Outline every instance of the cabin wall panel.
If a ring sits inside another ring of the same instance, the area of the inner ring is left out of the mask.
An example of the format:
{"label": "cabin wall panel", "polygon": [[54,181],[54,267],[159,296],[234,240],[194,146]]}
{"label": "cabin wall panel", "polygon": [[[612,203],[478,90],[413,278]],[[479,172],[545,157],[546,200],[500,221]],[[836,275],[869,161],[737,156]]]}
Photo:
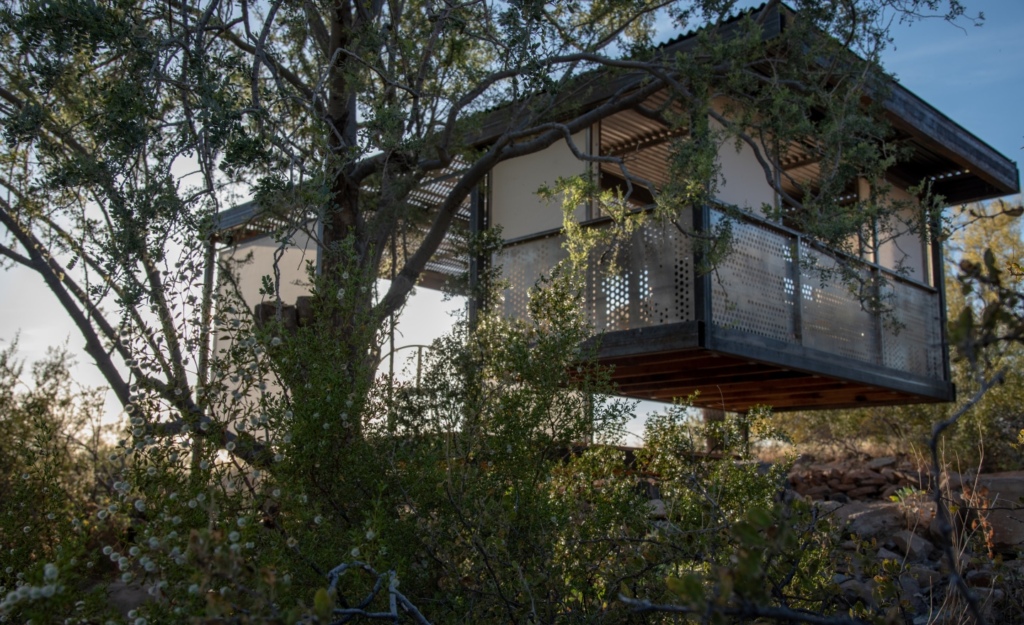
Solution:
{"label": "cabin wall panel", "polygon": [[[220,252],[221,266],[229,266],[234,269],[242,298],[251,307],[267,298],[259,293],[264,275],[274,276],[275,255],[282,245],[269,236],[255,238]],[[291,243],[284,248],[282,255],[277,264],[280,272],[280,296],[283,301],[293,303],[297,297],[309,294],[309,285],[305,262],[316,263],[316,246],[306,234],[298,232],[291,236]]]}
{"label": "cabin wall panel", "polygon": [[[746,209],[758,216],[765,217],[764,204],[774,208],[776,201],[776,193],[766,178],[765,172],[750,145],[744,142],[737,143],[735,138],[723,133],[718,148],[718,164],[720,169],[717,181],[716,199],[722,203]],[[728,104],[721,99],[713,103],[717,112],[729,116]],[[714,119],[710,123],[713,130],[722,131],[722,125]],[[762,154],[766,152],[765,146],[760,147]]]}
{"label": "cabin wall panel", "polygon": [[[544,185],[553,186],[558,179],[581,175],[587,173],[587,164],[576,158],[565,141],[561,141],[540,152],[501,162],[491,172],[490,224],[502,227],[502,237],[508,240],[562,227],[562,199],[560,194],[549,202],[537,196],[538,189]],[[588,131],[573,134],[575,145],[582,151],[586,151]],[[578,220],[586,219],[586,207],[579,207],[576,216]]]}
{"label": "cabin wall panel", "polygon": [[927,245],[920,232],[912,232],[912,227],[919,221],[917,200],[906,191],[890,184],[888,196],[891,201],[908,204],[896,216],[890,217],[888,223],[880,225],[878,256],[878,264],[890,269],[903,272],[911,279],[927,284],[931,283],[931,278],[928,274]]}

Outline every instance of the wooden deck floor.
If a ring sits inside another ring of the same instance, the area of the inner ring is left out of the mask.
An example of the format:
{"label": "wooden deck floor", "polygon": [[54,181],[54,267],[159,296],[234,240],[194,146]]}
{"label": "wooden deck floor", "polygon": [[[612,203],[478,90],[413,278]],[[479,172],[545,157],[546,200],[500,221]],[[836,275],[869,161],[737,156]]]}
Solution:
{"label": "wooden deck floor", "polygon": [[708,330],[695,321],[679,324],[604,334],[595,345],[599,362],[613,366],[613,378],[623,396],[664,401],[696,395],[693,405],[742,412],[758,404],[770,405],[776,410],[819,409],[952,401],[955,396],[952,384],[944,380],[928,379],[898,371],[744,333],[712,327]]}

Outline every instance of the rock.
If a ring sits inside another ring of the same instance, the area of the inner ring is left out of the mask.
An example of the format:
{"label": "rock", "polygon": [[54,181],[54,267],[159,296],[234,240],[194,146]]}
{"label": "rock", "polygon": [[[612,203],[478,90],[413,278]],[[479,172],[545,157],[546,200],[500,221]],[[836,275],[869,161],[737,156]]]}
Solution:
{"label": "rock", "polygon": [[908,571],[915,578],[922,589],[930,589],[941,583],[943,576],[941,572],[927,566],[920,564],[909,564]]}
{"label": "rock", "polygon": [[876,557],[880,560],[893,560],[900,561],[904,558],[899,554],[894,552],[884,547],[878,550]]}
{"label": "rock", "polygon": [[920,611],[925,607],[925,603],[922,598],[920,585],[914,576],[905,572],[899,576],[900,597],[901,601],[909,603],[914,606],[914,611]]}
{"label": "rock", "polygon": [[918,535],[908,530],[902,530],[893,534],[891,538],[898,548],[912,560],[919,561],[926,559],[933,552],[934,547],[930,542]]}
{"label": "rock", "polygon": [[1024,547],[1024,505],[1020,504],[1024,496],[1024,470],[1004,473],[984,475],[977,477],[978,486],[987,488],[989,504],[1000,509],[989,511],[987,518],[993,529],[992,541],[994,550],[1000,553],[1012,554]]}
{"label": "rock", "polygon": [[828,500],[834,502],[845,504],[850,502],[850,498],[847,494],[840,492],[836,492],[828,495]]}
{"label": "rock", "polygon": [[885,479],[877,472],[869,469],[860,468],[849,471],[845,476],[847,480],[860,481],[872,479]]}
{"label": "rock", "polygon": [[990,587],[993,583],[993,575],[991,570],[981,569],[968,571],[964,577],[968,586],[975,587]]}
{"label": "rock", "polygon": [[872,594],[872,590],[869,584],[855,579],[848,579],[839,585],[840,590],[843,595],[852,605],[859,601],[870,607],[874,605],[874,600]]}
{"label": "rock", "polygon": [[819,501],[814,504],[817,509],[824,515],[831,514],[843,506],[843,503],[833,500],[831,501]]}
{"label": "rock", "polygon": [[801,493],[806,497],[812,499],[822,499],[832,491],[828,486],[822,485],[820,486],[815,486],[808,488]]}
{"label": "rock", "polygon": [[885,467],[890,467],[896,464],[896,458],[891,456],[876,458],[867,462],[864,466],[868,469],[875,470],[881,469]]}
{"label": "rock", "polygon": [[893,496],[902,488],[898,485],[893,484],[888,486],[880,492],[880,498],[883,500],[890,501]]}
{"label": "rock", "polygon": [[647,501],[648,511],[648,518],[653,519],[666,519],[668,515],[665,503],[662,499],[655,499]]}
{"label": "rock", "polygon": [[971,590],[981,607],[982,614],[986,619],[990,619],[993,614],[996,604],[1002,601],[1005,596],[1004,590],[997,588],[972,588]]}
{"label": "rock", "polygon": [[878,494],[878,490],[877,486],[861,486],[845,493],[852,499],[859,499],[874,498],[874,496]]}
{"label": "rock", "polygon": [[939,477],[939,485],[943,492],[950,491],[955,493],[960,491],[964,483],[964,480],[960,473],[953,471],[945,471]]}
{"label": "rock", "polygon": [[791,504],[797,501],[805,501],[805,497],[795,490],[787,488],[783,491],[781,499],[783,503],[787,504]]}
{"label": "rock", "polygon": [[836,511],[836,518],[838,522],[846,527],[847,531],[864,539],[890,535],[894,532],[903,527],[903,514],[898,505],[892,502],[860,501],[845,505]]}

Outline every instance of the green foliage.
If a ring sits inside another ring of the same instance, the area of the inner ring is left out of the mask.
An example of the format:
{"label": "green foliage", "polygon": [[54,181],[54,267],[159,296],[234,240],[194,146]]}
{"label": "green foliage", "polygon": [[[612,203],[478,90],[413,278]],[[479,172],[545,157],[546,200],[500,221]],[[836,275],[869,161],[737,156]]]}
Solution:
{"label": "green foliage", "polygon": [[104,612],[99,596],[77,592],[78,585],[109,566],[91,561],[98,554],[97,542],[105,536],[95,516],[107,494],[105,487],[116,471],[106,457],[110,450],[98,421],[104,404],[101,389],[78,388],[70,376],[73,360],[65,349],[54,349],[31,367],[31,377],[25,376],[25,365],[16,359],[16,343],[0,351],[0,439],[5,447],[0,462],[0,556],[0,615],[14,611],[27,617],[76,611],[83,616]]}

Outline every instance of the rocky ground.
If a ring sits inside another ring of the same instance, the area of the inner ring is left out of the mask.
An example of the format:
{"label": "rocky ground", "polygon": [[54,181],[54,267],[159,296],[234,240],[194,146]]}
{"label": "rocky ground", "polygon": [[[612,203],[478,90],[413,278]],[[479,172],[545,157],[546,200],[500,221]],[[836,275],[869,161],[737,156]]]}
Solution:
{"label": "rocky ground", "polygon": [[897,593],[916,625],[968,622],[962,600],[948,592],[951,567],[943,554],[932,493],[937,485],[954,513],[954,549],[965,579],[991,623],[1024,624],[1024,475],[1024,471],[975,476],[946,473],[934,484],[928,471],[917,468],[908,458],[885,457],[872,459],[817,462],[811,458],[800,458],[790,473],[790,488],[799,496],[818,502],[819,509],[832,517],[843,534],[842,548],[850,553],[850,564],[835,579],[850,603],[861,601],[871,606],[887,593]]}

